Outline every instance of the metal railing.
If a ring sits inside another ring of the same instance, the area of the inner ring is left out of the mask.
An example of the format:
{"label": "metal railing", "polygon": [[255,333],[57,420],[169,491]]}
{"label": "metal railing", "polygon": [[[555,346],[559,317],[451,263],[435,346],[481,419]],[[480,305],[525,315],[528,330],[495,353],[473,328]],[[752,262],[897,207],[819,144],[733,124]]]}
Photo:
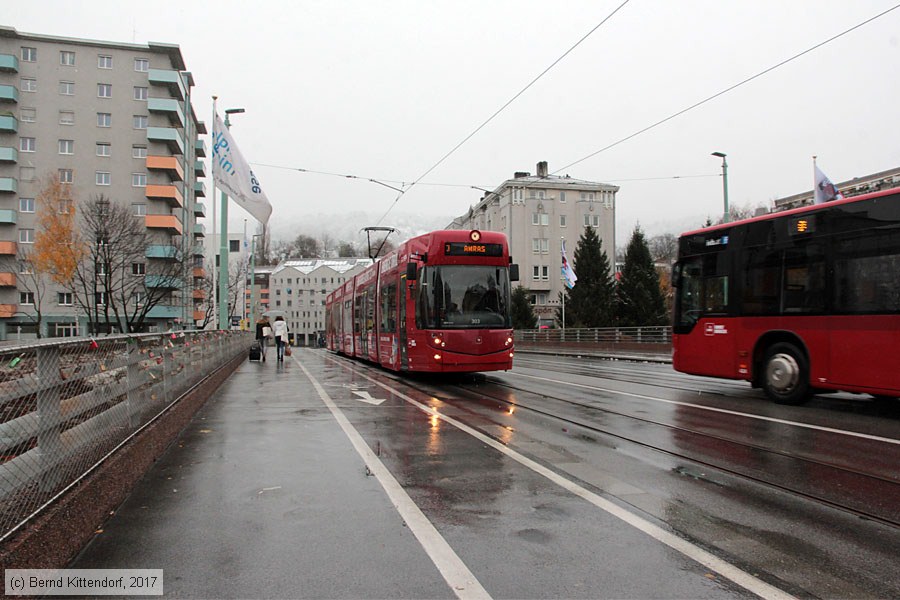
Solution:
{"label": "metal railing", "polygon": [[0,541],[7,537],[68,486],[77,481],[96,464],[203,379],[247,349],[251,342],[250,333],[210,331],[110,336],[96,339],[70,338],[66,340],[0,348]]}
{"label": "metal railing", "polygon": [[516,343],[556,343],[579,344],[626,344],[630,345],[641,344],[672,344],[672,326],[655,326],[652,327],[578,328],[526,330],[516,330],[514,337]]}

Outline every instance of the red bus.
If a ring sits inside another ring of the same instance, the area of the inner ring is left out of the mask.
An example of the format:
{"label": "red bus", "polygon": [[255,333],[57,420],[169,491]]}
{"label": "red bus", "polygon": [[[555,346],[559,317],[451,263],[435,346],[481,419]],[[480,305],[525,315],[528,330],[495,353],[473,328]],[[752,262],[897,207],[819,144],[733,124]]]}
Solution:
{"label": "red bus", "polygon": [[511,369],[514,351],[510,311],[510,283],[518,280],[518,265],[511,264],[506,236],[498,232],[447,230],[433,232],[410,239],[328,295],[326,302],[326,344],[328,349],[349,356],[372,361],[394,371],[443,372],[468,372]]}
{"label": "red bus", "polygon": [[887,398],[900,397],[900,190],[892,189],[687,232],[679,238],[679,256],[673,270],[673,285],[676,289],[673,326],[673,365],[676,370],[691,374],[746,380],[763,389],[773,401],[784,404],[802,404],[813,393],[842,390]]}

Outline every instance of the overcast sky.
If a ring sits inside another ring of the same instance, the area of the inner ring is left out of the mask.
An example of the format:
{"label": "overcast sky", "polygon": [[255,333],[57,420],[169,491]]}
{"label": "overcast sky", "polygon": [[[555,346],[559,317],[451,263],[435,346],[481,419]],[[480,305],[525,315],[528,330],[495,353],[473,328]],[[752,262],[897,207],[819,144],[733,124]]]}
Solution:
{"label": "overcast sky", "polygon": [[[381,225],[390,225],[393,214],[415,213],[453,218],[465,212],[483,193],[468,186],[493,189],[518,170],[534,172],[537,161],[546,160],[552,173],[619,185],[616,242],[622,246],[637,221],[650,234],[692,227],[723,212],[721,160],[710,155],[713,151],[728,153],[730,203],[750,207],[812,188],[812,155],[834,183],[899,166],[900,8],[699,107],[583,161],[575,162],[767,69],[895,6],[896,0],[631,0],[472,138],[395,203],[397,192],[370,182],[296,171],[302,169],[377,179],[394,186],[414,181],[622,4],[622,0],[304,1],[131,2],[31,0],[5,3],[1,20],[22,32],[137,43],[162,42],[178,44],[195,79],[195,109],[211,130],[212,95],[219,95],[219,108],[242,107],[247,112],[231,119],[236,143],[253,166],[274,208],[272,223],[287,223],[309,214],[367,210],[376,221],[391,208]],[[231,203],[232,223],[248,216]]]}

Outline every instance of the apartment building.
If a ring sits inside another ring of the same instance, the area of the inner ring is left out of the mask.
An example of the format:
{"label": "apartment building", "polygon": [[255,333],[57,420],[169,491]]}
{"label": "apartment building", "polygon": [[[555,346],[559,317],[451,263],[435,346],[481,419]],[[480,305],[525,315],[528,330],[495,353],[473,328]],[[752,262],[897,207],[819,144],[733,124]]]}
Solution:
{"label": "apartment building", "polygon": [[366,258],[338,258],[334,259],[309,259],[284,261],[273,269],[269,278],[268,310],[284,310],[284,317],[297,345],[314,346],[325,331],[325,301],[328,294],[371,264],[371,260]]}
{"label": "apartment building", "polygon": [[[142,220],[150,241],[143,256],[133,262],[131,276],[144,278],[144,292],[133,292],[134,307],[141,307],[148,289],[165,297],[147,313],[141,329],[193,328],[206,294],[198,283],[206,275],[203,254],[204,227],[196,221],[204,215],[205,146],[198,136],[207,133],[205,124],[196,117],[191,91],[194,82],[177,45],[151,43],[143,45],[37,35],[0,26],[0,259],[0,335],[0,339],[36,337],[36,297],[21,285],[21,246],[34,243],[38,227],[40,200],[41,184],[49,175],[65,185],[79,206],[102,194],[111,201],[127,206],[135,218]],[[88,335],[85,308],[72,300],[72,291],[45,280],[47,291],[40,302],[42,336]],[[183,266],[178,277],[155,277],[156,266],[176,261]],[[90,299],[96,306],[107,301],[101,293]],[[114,324],[106,330],[122,330],[122,324]]]}
{"label": "apartment building", "polygon": [[553,325],[559,303],[558,298],[564,287],[561,275],[561,243],[565,240],[568,258],[574,265],[574,251],[585,227],[594,227],[612,266],[615,255],[615,200],[619,187],[608,184],[550,175],[547,163],[543,161],[537,164],[537,174],[533,176],[527,172],[518,172],[484,197],[465,214],[456,219],[447,227],[451,229],[473,229],[497,231],[507,234],[513,261],[519,264],[520,279],[518,283],[530,291],[532,303],[540,325]]}

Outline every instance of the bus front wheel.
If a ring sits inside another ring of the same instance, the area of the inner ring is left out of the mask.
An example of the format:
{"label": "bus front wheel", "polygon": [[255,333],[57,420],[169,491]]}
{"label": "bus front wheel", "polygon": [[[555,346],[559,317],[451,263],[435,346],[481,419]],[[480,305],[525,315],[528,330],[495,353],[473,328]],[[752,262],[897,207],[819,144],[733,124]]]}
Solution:
{"label": "bus front wheel", "polygon": [[764,363],[764,389],[769,398],[778,404],[793,405],[799,405],[805,403],[810,396],[808,365],[804,355],[794,344],[782,342],[773,345],[766,352]]}

